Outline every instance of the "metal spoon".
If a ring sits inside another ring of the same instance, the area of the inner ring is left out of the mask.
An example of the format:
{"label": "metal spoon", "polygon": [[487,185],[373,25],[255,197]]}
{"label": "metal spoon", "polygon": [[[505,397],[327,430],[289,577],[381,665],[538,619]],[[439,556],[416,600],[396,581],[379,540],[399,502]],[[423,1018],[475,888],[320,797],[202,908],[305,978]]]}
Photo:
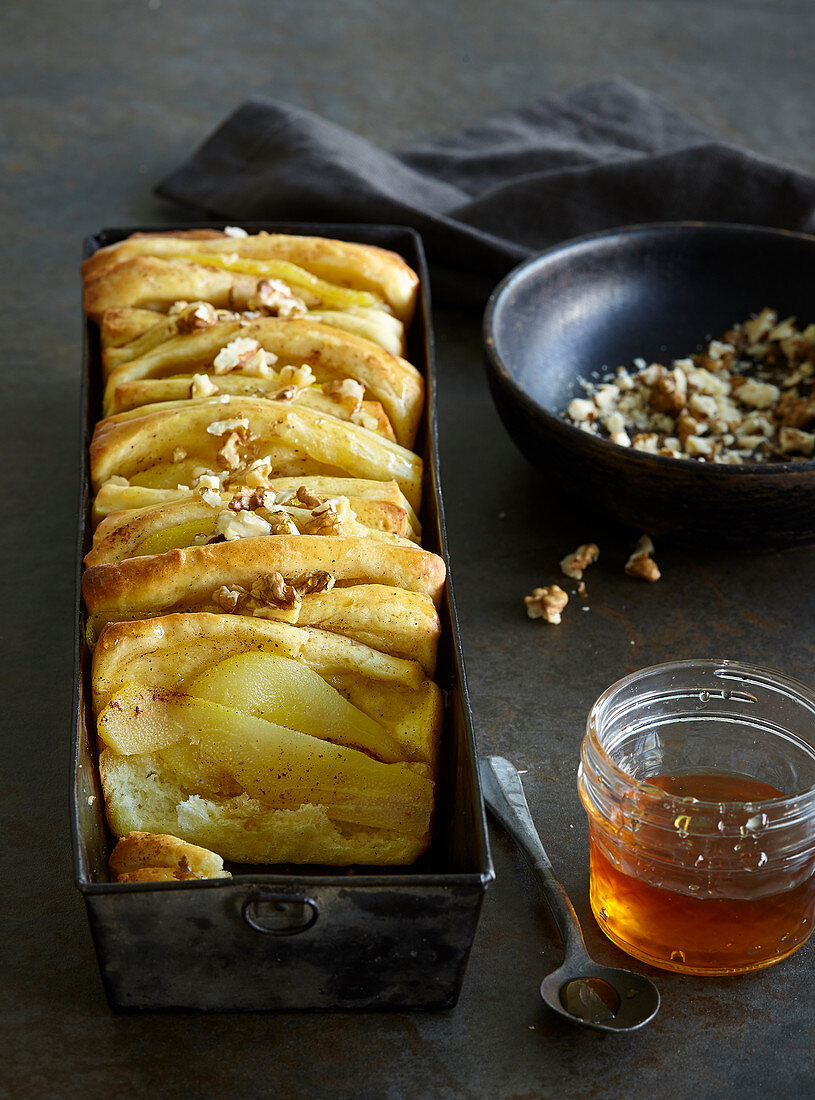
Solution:
{"label": "metal spoon", "polygon": [[543,979],[540,989],[542,999],[557,1013],[568,1020],[602,1031],[632,1031],[649,1022],[657,1013],[660,1003],[659,991],[649,979],[632,971],[601,966],[595,963],[587,953],[577,915],[546,854],[531,817],[519,774],[510,761],[498,756],[478,757],[481,783],[486,804],[519,846],[543,890],[564,944],[564,961],[560,967]]}

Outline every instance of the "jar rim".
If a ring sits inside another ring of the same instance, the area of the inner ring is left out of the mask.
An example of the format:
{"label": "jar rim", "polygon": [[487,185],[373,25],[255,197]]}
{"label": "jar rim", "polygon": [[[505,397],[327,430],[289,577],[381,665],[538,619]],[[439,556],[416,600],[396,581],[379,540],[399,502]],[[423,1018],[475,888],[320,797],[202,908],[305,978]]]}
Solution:
{"label": "jar rim", "polygon": [[[815,716],[815,691],[802,682],[780,671],[764,666],[727,659],[700,658],[670,661],[644,667],[619,679],[606,688],[593,704],[588,714],[586,737],[614,779],[650,799],[668,801],[678,807],[687,806],[689,798],[662,790],[645,780],[639,780],[619,767],[601,743],[597,733],[597,718],[601,711],[621,692],[632,683],[651,673],[669,673],[673,670],[682,671],[692,668],[713,671],[714,675],[725,670],[762,680],[768,680],[784,689],[811,709]],[[693,797],[693,805],[701,808],[725,806],[732,811],[760,806],[762,810],[772,808],[787,814],[815,810],[815,784],[796,794],[750,800],[707,799]],[[807,746],[815,759],[815,744]]]}

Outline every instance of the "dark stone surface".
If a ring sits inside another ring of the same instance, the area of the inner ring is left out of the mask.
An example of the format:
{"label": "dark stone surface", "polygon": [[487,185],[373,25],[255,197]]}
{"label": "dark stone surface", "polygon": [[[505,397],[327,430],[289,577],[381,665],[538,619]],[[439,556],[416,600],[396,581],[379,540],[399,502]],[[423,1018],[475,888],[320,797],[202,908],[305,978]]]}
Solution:
{"label": "dark stone surface", "polygon": [[[77,265],[82,234],[106,225],[177,217],[150,196],[150,185],[178,163],[225,113],[250,92],[268,94],[314,109],[384,145],[398,146],[584,80],[621,75],[660,92],[718,133],[813,171],[813,24],[810,0],[518,1],[510,7],[465,0],[439,5],[349,0],[347,4],[117,0],[9,0],[1,12],[3,219],[7,251],[2,269],[4,535],[3,554],[5,767],[1,770],[4,903],[0,906],[4,1033],[0,1094],[15,1097],[479,1097],[703,1097],[813,1096],[812,943],[769,972],[733,980],[704,980],[654,972],[664,1004],[654,1024],[629,1038],[578,1032],[545,1012],[537,998],[537,977],[558,959],[553,932],[520,859],[501,835],[493,833],[497,880],[488,894],[461,1000],[454,1011],[436,1015],[112,1016],[105,1004],[81,901],[71,882],[67,805],[80,321]],[[586,711],[599,692],[623,672],[667,658],[726,655],[773,665],[815,683],[813,550],[759,555],[657,549],[664,579],[656,586],[634,584],[619,573],[628,538],[580,510],[565,511],[506,438],[486,393],[476,317],[446,311],[437,316],[443,471],[455,575],[477,730],[483,748],[504,753],[525,769],[530,804],[600,962],[624,964],[624,957],[601,936],[588,912],[586,830],[573,779]],[[558,557],[588,537],[599,542],[604,556],[588,575],[590,612],[572,603],[560,629],[526,621],[519,597],[556,575]]]}

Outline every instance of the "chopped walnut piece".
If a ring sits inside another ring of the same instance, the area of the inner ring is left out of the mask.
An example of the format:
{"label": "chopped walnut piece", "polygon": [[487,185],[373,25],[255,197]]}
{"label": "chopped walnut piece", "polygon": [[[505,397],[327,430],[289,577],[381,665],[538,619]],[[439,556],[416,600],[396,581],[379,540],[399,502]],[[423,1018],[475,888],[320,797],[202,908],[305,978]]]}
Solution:
{"label": "chopped walnut piece", "polygon": [[774,385],[757,381],[753,379],[747,379],[739,386],[733,390],[735,397],[744,404],[757,409],[766,409],[776,404],[780,397],[780,389]]}
{"label": "chopped walnut piece", "polygon": [[632,438],[631,445],[633,449],[655,454],[659,452],[659,435],[655,432],[639,432]]}
{"label": "chopped walnut piece", "polygon": [[717,399],[709,395],[698,393],[693,393],[688,404],[690,412],[697,418],[708,419],[715,418],[718,411],[718,404]]}
{"label": "chopped walnut piece", "polygon": [[239,430],[246,432],[249,427],[249,420],[245,417],[235,417],[237,418],[227,419],[220,421],[215,421],[206,426],[206,433],[216,436],[219,436]]}
{"label": "chopped walnut piece", "polygon": [[211,379],[208,375],[197,373],[193,375],[190,387],[190,398],[195,399],[209,397],[219,392],[219,387]]}
{"label": "chopped walnut piece", "polygon": [[291,385],[299,389],[306,388],[316,383],[316,379],[309,364],[304,363],[299,366],[287,365],[281,368],[278,373],[278,377],[281,383],[286,386]]}
{"label": "chopped walnut piece", "polygon": [[573,579],[581,580],[585,569],[599,558],[599,548],[595,543],[582,544],[571,554],[566,555],[560,562],[560,568],[564,575]]}
{"label": "chopped walnut piece", "polygon": [[232,612],[236,610],[241,603],[245,600],[247,592],[239,586],[232,588],[223,585],[213,593],[212,598],[216,605],[228,612]]}
{"label": "chopped walnut piece", "polygon": [[243,462],[238,448],[242,441],[240,434],[234,430],[228,437],[226,441],[217,453],[217,459],[219,464],[224,468],[233,470],[239,468]]}
{"label": "chopped walnut piece", "polygon": [[364,387],[357,381],[351,378],[346,378],[341,380],[336,379],[323,383],[322,389],[325,394],[348,410],[351,415],[355,414],[359,409],[365,393]]}
{"label": "chopped walnut piece", "polygon": [[242,538],[268,536],[271,532],[271,525],[264,519],[253,512],[244,510],[236,513],[227,509],[220,512],[217,518],[215,532],[215,536],[222,536],[225,541],[235,541]]}
{"label": "chopped walnut piece", "polygon": [[685,440],[685,451],[687,455],[696,458],[705,458],[714,455],[714,441],[708,437],[690,435]]}
{"label": "chopped walnut piece", "polygon": [[289,286],[281,280],[271,279],[259,281],[255,295],[249,302],[250,308],[254,309],[261,308],[268,313],[283,318],[293,318],[307,314],[307,307],[305,302],[293,292]]}
{"label": "chopped walnut piece", "polygon": [[298,526],[283,508],[276,508],[269,512],[267,516],[271,529],[271,534],[276,535],[299,534]]}
{"label": "chopped walnut piece", "polygon": [[203,330],[217,323],[218,317],[214,306],[204,301],[197,301],[186,306],[176,313],[175,327],[178,334],[183,335]]}
{"label": "chopped walnut piece", "polygon": [[650,404],[656,411],[666,413],[675,416],[686,406],[686,396],[681,384],[676,377],[682,373],[678,371],[669,372],[665,371],[655,380],[650,392]]}
{"label": "chopped walnut piece", "polygon": [[312,518],[305,527],[305,533],[317,535],[330,535],[342,534],[342,525],[355,518],[346,497],[340,498],[330,498],[315,508],[312,512]]}
{"label": "chopped walnut piece", "polygon": [[802,397],[796,397],[786,392],[781,396],[775,411],[775,416],[784,427],[802,428],[815,417],[815,408],[812,401]]}
{"label": "chopped walnut piece", "polygon": [[799,453],[811,456],[815,448],[815,434],[791,427],[782,427],[779,432],[779,449],[782,454]]}
{"label": "chopped walnut piece", "polygon": [[301,485],[296,492],[296,499],[308,508],[313,509],[323,504],[323,499],[314,493],[305,485]]}
{"label": "chopped walnut piece", "polygon": [[253,488],[244,485],[232,497],[228,506],[231,510],[237,512],[243,510],[253,511],[259,508],[272,509],[276,502],[276,495],[271,489]]}
{"label": "chopped walnut piece", "polygon": [[211,508],[220,508],[221,502],[220,492],[210,487],[204,486],[198,490],[199,494],[204,502]]}
{"label": "chopped walnut piece", "polygon": [[597,419],[598,411],[593,401],[582,398],[574,398],[569,403],[567,410],[568,417],[577,423],[586,422],[592,422]]}
{"label": "chopped walnut piece", "polygon": [[272,474],[272,463],[269,455],[254,461],[244,470],[239,473],[232,475],[232,481],[236,484],[257,488],[267,487]]}
{"label": "chopped walnut piece", "polygon": [[291,583],[297,592],[302,596],[332,590],[335,585],[335,577],[329,571],[318,570],[296,578],[291,578]]}
{"label": "chopped walnut piece", "polygon": [[654,552],[654,545],[649,536],[643,534],[638,541],[625,566],[625,573],[630,576],[654,582],[660,579],[661,573],[656,563],[651,556]]}
{"label": "chopped walnut piece", "polygon": [[263,354],[263,350],[257,340],[246,337],[236,337],[219,351],[213,361],[213,370],[216,375],[222,375],[238,370],[242,370],[251,364],[266,365],[266,358]]}
{"label": "chopped walnut piece", "polygon": [[252,597],[261,603],[270,606],[288,610],[292,610],[300,606],[301,600],[300,594],[294,586],[288,583],[281,573],[273,572],[259,577],[253,582],[250,592]]}
{"label": "chopped walnut piece", "polygon": [[350,418],[351,422],[370,431],[379,431],[379,423],[375,416],[363,409],[361,409],[352,413]]}
{"label": "chopped walnut piece", "polygon": [[532,595],[523,597],[529,619],[543,619],[549,623],[558,624],[562,621],[561,613],[568,602],[569,596],[557,584],[533,589]]}

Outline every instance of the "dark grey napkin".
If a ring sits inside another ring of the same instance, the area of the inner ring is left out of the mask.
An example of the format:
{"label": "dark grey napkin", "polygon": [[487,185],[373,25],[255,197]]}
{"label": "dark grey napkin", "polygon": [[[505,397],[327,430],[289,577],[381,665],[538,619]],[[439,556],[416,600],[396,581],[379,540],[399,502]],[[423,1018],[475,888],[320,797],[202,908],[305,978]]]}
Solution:
{"label": "dark grey napkin", "polygon": [[366,140],[308,111],[263,99],[250,99],[234,111],[183,166],[159,184],[156,192],[209,217],[235,222],[243,220],[301,220],[408,224],[422,233],[437,293],[463,301],[480,300],[503,275],[532,252],[580,234],[630,223],[669,220],[716,220],[815,231],[815,177],[715,139],[654,96],[623,81],[591,83],[398,153],[385,152]]}

